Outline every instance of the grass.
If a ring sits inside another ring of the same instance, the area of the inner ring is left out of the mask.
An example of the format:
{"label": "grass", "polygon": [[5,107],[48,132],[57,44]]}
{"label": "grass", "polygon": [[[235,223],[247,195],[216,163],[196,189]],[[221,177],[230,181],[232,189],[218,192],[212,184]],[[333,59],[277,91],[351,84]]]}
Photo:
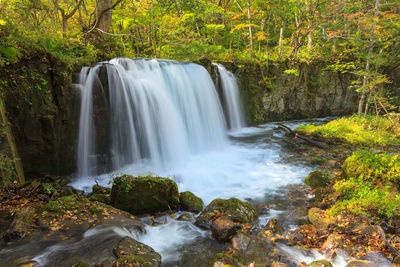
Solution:
{"label": "grass", "polygon": [[319,126],[307,124],[308,125],[301,125],[297,130],[305,134],[322,136],[326,138],[343,141],[351,144],[367,146],[367,147],[378,146],[396,146],[400,145],[400,131],[398,122],[398,118],[395,124],[388,117],[382,116],[374,116],[370,115],[361,117],[355,115],[353,116],[340,118]]}
{"label": "grass", "polygon": [[355,151],[353,155],[347,158],[343,166],[343,173],[342,178],[333,185],[334,191],[341,195],[341,200],[336,202],[331,208],[331,212],[334,214],[344,211],[356,214],[362,214],[377,220],[380,218],[386,218],[390,219],[400,215],[400,195],[399,191],[400,185],[400,161],[399,154],[375,153],[371,150]]}

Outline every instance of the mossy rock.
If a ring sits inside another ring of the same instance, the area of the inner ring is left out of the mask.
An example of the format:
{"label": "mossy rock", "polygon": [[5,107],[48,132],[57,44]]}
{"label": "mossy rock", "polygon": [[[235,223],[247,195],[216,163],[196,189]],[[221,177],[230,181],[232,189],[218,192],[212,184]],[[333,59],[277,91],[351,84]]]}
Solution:
{"label": "mossy rock", "polygon": [[129,237],[123,237],[119,242],[117,246],[113,251],[114,255],[118,258],[114,265],[115,266],[138,266],[153,267],[157,267],[161,266],[161,256],[156,252],[151,247],[141,243]]}
{"label": "mossy rock", "polygon": [[92,194],[111,194],[111,188],[104,187],[97,184],[95,185],[93,185],[92,190]]}
{"label": "mossy rock", "polygon": [[46,210],[50,211],[51,212],[60,213],[66,210],[70,210],[74,208],[78,209],[84,206],[89,203],[88,199],[82,196],[76,195],[69,195],[71,196],[67,196],[61,197],[53,201],[49,201],[46,205]]}
{"label": "mossy rock", "polygon": [[165,211],[176,208],[179,203],[179,196],[177,184],[172,180],[168,178],[154,177],[134,177],[126,175],[115,178],[113,183],[111,195],[111,205],[115,207],[129,212],[135,214],[140,214],[161,211]]}
{"label": "mossy rock", "polygon": [[310,163],[314,165],[320,165],[324,164],[327,160],[327,159],[320,157],[313,157],[312,159],[311,157]]}
{"label": "mossy rock", "polygon": [[328,184],[329,180],[328,174],[327,176],[326,172],[325,172],[318,170],[312,172],[305,178],[304,183],[309,186],[313,188],[317,188],[324,187]]}
{"label": "mossy rock", "polygon": [[335,220],[331,217],[324,211],[318,208],[314,208],[316,207],[312,208],[308,211],[308,218],[309,220],[316,228],[321,229],[325,229],[329,227],[331,225],[335,223]]}
{"label": "mossy rock", "polygon": [[96,201],[101,202],[107,204],[111,204],[111,201],[110,194],[103,194],[100,193],[96,194],[92,194],[88,195],[88,199],[91,201]]}
{"label": "mossy rock", "polygon": [[314,261],[307,265],[307,266],[314,267],[333,267],[333,266],[329,260],[317,260],[319,261]]}
{"label": "mossy rock", "polygon": [[203,209],[204,205],[203,200],[195,195],[191,192],[190,191],[186,191],[179,194],[179,198],[181,207],[181,210],[186,211],[196,212],[201,212]]}
{"label": "mossy rock", "polygon": [[226,199],[215,199],[204,209],[200,215],[196,220],[195,224],[202,228],[209,229],[211,224],[213,220],[221,216],[226,216],[230,218],[234,222],[243,224],[247,223],[252,224],[257,218],[257,213],[254,207],[250,203],[244,202],[236,198],[232,198],[228,200]]}

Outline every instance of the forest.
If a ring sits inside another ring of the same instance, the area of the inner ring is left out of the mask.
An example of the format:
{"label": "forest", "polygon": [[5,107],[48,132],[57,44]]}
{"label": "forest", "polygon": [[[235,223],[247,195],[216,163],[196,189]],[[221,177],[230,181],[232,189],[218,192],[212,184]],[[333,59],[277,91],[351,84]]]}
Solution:
{"label": "forest", "polygon": [[400,266],[400,0],[5,0],[0,1],[0,266],[248,266]]}

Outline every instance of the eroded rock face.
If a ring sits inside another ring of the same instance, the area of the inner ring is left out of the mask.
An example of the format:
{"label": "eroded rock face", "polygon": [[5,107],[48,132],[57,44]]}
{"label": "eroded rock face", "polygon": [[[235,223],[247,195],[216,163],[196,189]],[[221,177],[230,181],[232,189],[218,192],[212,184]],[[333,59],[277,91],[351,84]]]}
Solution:
{"label": "eroded rock face", "polygon": [[152,248],[133,239],[129,237],[124,237],[119,241],[118,246],[114,248],[113,252],[117,259],[112,266],[146,266],[161,267],[161,256]]}
{"label": "eroded rock face", "polygon": [[161,211],[165,211],[176,208],[179,203],[179,196],[177,184],[172,180],[168,178],[154,177],[134,177],[126,175],[115,178],[112,189],[111,198],[111,205],[119,209],[135,214],[140,214]]}
{"label": "eroded rock face", "polygon": [[244,202],[236,198],[232,198],[228,200],[226,199],[215,199],[204,209],[200,215],[196,220],[195,224],[200,227],[206,229],[210,229],[212,221],[219,217],[224,216],[228,217],[231,221],[235,223],[246,224],[252,224],[256,220],[257,216],[257,212],[251,204]]}

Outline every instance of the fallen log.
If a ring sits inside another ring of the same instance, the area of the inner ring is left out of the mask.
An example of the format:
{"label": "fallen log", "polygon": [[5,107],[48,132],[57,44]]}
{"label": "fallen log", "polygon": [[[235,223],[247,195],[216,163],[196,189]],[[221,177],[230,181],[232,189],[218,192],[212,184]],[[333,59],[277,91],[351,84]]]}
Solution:
{"label": "fallen log", "polygon": [[329,147],[329,145],[323,142],[318,141],[314,140],[311,138],[300,134],[296,132],[295,132],[288,127],[280,123],[278,123],[278,127],[284,130],[292,139],[296,139],[297,138],[302,140],[306,142],[311,145],[315,146],[322,149],[328,149]]}

